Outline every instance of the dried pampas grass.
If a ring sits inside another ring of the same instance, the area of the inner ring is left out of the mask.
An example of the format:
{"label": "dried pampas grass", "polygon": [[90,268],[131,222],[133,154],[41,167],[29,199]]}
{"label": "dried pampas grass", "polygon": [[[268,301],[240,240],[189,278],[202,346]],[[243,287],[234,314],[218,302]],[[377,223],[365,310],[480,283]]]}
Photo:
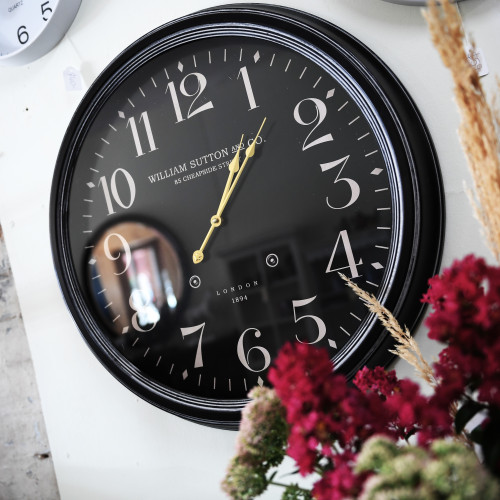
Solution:
{"label": "dried pampas grass", "polygon": [[439,0],[439,6],[435,0],[430,0],[424,15],[427,21],[433,43],[437,49],[445,66],[449,68],[454,82],[454,95],[461,117],[459,135],[474,183],[474,193],[469,195],[476,215],[482,225],[486,240],[496,260],[500,263],[500,143],[499,139],[500,121],[500,112],[495,105],[489,106],[477,72],[469,63],[464,47],[465,38],[459,13],[456,7],[447,0]]}
{"label": "dried pampas grass", "polygon": [[390,311],[386,308],[372,295],[362,289],[351,280],[342,274],[340,274],[341,278],[345,280],[347,284],[358,296],[366,306],[370,312],[375,313],[379,320],[387,330],[395,341],[395,348],[389,352],[397,355],[414,367],[419,377],[432,386],[436,386],[436,381],[433,375],[432,369],[423,356],[418,345],[406,327],[402,327]]}

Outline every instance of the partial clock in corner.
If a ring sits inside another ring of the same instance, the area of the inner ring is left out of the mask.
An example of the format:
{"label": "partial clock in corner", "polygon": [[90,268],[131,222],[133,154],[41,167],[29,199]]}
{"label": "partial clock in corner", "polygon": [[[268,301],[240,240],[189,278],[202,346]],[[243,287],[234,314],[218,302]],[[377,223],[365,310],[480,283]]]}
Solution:
{"label": "partial clock in corner", "polygon": [[336,368],[351,378],[361,366],[389,363],[391,338],[338,276],[341,271],[387,306],[401,322],[413,329],[422,314],[420,299],[428,278],[438,271],[444,232],[444,204],[439,166],[429,133],[412,99],[388,67],[364,45],[337,26],[303,12],[275,6],[238,4],[208,9],[161,26],[132,44],[103,71],[82,101],[70,123],[57,160],[51,195],[51,237],[55,267],[66,303],[88,345],[105,367],[130,390],[161,409],[202,424],[235,430],[251,387],[267,384],[267,371],[284,343],[299,341],[327,349]]}
{"label": "partial clock in corner", "polygon": [[20,65],[27,64],[41,57],[51,50],[63,37],[71,25],[79,9],[82,0],[0,0],[0,65]]}

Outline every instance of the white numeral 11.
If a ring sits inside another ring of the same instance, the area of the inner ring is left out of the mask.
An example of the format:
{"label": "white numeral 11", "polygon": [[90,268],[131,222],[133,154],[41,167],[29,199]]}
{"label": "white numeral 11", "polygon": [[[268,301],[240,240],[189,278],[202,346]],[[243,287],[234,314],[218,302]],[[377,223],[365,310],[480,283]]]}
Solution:
{"label": "white numeral 11", "polygon": [[[149,152],[155,151],[157,148],[155,144],[150,123],[148,115],[146,111],[140,115],[139,122],[143,122],[145,130],[149,145]],[[144,155],[137,127],[136,122],[134,117],[130,117],[127,122],[127,127],[130,126],[133,138],[137,153],[137,157]]]}

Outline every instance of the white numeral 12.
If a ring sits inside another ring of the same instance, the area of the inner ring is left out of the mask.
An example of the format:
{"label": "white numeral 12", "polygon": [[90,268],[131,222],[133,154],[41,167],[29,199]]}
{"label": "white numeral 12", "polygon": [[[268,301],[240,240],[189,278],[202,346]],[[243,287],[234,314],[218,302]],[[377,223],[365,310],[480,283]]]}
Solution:
{"label": "white numeral 12", "polygon": [[[214,108],[212,101],[207,102],[195,109],[192,109],[194,104],[204,91],[207,85],[206,77],[203,74],[195,72],[187,75],[183,78],[179,86],[181,94],[187,97],[194,97],[188,110],[187,119],[188,119],[203,111]],[[169,82],[165,93],[170,93],[176,117],[178,123],[185,120],[183,116],[174,82]],[[190,77],[194,77],[197,82],[197,90],[193,93],[189,93],[186,87],[186,80]]]}

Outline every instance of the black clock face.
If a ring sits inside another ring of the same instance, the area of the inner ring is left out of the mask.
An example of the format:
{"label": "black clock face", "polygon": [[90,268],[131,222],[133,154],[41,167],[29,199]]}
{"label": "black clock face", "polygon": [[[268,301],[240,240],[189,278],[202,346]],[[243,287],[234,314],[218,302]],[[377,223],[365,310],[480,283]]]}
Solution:
{"label": "black clock face", "polygon": [[[420,310],[416,293],[409,284],[425,268],[431,276],[440,252],[440,218],[439,177],[429,141],[421,124],[409,124],[418,132],[405,133],[383,86],[373,83],[355,56],[313,45],[267,17],[266,10],[257,9],[250,20],[237,7],[219,10],[215,26],[210,12],[156,31],[124,52],[98,80],[76,114],[62,148],[53,187],[53,237],[56,265],[70,309],[94,352],[119,379],[141,396],[165,409],[202,423],[232,427],[251,387],[267,383],[267,370],[284,343],[297,341],[328,349],[336,368],[350,376],[364,364],[387,362],[387,336],[338,276],[341,272],[391,307],[401,311],[407,323],[415,322]],[[420,177],[418,154],[426,160],[425,184]],[[412,146],[426,146],[415,156]],[[406,110],[416,113],[405,99]]]}

